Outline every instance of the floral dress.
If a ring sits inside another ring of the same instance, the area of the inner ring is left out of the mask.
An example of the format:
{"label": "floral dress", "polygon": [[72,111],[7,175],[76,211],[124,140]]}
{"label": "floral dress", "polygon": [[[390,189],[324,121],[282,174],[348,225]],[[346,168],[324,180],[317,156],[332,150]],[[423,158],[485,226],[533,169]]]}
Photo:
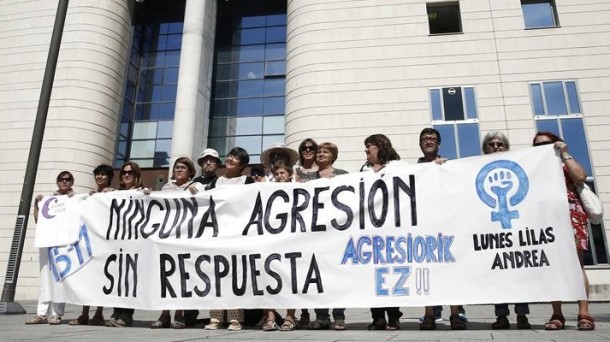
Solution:
{"label": "floral dress", "polygon": [[586,212],[585,212],[573,181],[569,175],[567,169],[564,164],[563,170],[566,183],[571,222],[573,229],[577,249],[582,250],[589,250],[588,224],[588,218]]}

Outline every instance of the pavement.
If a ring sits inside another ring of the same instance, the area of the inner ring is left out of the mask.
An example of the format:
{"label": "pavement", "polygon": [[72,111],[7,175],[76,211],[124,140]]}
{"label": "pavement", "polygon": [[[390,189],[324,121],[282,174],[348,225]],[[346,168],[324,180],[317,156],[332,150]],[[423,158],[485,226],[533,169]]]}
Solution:
{"label": "pavement", "polygon": [[[180,330],[170,329],[149,329],[149,325],[159,317],[159,312],[136,310],[134,317],[135,321],[133,327],[123,328],[114,328],[94,326],[69,326],[68,321],[80,315],[81,307],[68,304],[60,326],[51,326],[47,324],[25,326],[24,322],[35,315],[36,301],[18,301],[29,312],[24,315],[0,315],[0,341],[7,341],[76,341],[80,340],[93,341],[196,341],[204,340],[221,341],[354,341],[444,341],[466,340],[473,341],[610,341],[610,303],[602,302],[590,303],[590,310],[596,321],[596,330],[587,332],[576,330],[577,304],[565,302],[563,310],[567,320],[565,331],[545,331],[543,325],[551,315],[550,304],[531,304],[529,319],[533,328],[529,330],[517,330],[514,315],[509,318],[513,325],[511,330],[491,330],[489,326],[495,320],[493,305],[469,305],[465,306],[469,322],[465,331],[450,331],[448,320],[449,310],[446,306],[443,312],[445,320],[437,324],[437,331],[419,331],[418,324],[424,308],[401,308],[404,314],[399,331],[367,331],[366,326],[371,322],[369,309],[346,309],[347,331],[323,331],[299,330],[288,332],[264,332],[259,330],[247,329],[235,332],[225,330],[209,331],[203,329],[203,324],[199,324],[195,327]],[[113,310],[109,308],[104,310],[104,315],[107,319]],[[201,310],[200,318],[208,317],[207,311]],[[277,310],[283,315],[285,310]]]}

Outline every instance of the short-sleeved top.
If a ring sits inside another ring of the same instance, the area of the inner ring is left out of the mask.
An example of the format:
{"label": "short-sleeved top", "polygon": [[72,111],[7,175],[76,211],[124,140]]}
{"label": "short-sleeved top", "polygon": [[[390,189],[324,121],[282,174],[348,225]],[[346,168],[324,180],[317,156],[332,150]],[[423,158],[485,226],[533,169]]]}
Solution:
{"label": "short-sleeved top", "polygon": [[181,185],[177,185],[175,180],[171,180],[171,181],[167,183],[163,186],[161,190],[164,191],[183,191],[188,190],[188,189],[192,184],[196,187],[198,191],[205,191],[205,188],[201,183],[193,181],[185,182],[185,183]]}
{"label": "short-sleeved top", "polygon": [[228,178],[224,175],[219,177],[218,178],[215,185],[216,188],[223,186],[233,185],[248,184],[254,183],[254,181],[251,177],[244,175],[239,176],[239,177]]}

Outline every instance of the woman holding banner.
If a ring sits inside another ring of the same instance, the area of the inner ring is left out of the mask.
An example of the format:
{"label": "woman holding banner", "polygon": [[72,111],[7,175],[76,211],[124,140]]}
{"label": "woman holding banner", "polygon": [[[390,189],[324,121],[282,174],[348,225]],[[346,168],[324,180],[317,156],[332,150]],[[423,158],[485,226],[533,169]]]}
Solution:
{"label": "woman holding banner", "polygon": [[[509,141],[505,134],[499,131],[492,131],[486,134],[482,142],[482,150],[484,154],[489,154],[508,151],[510,147]],[[496,330],[510,329],[510,323],[508,319],[510,311],[507,303],[493,305],[495,308],[496,322],[491,324],[491,329]],[[529,305],[526,303],[516,303],[514,309],[517,316],[517,329],[530,329],[531,326],[526,315],[529,314]]]}
{"label": "woman holding banner", "polygon": [[[589,282],[584,268],[583,255],[585,250],[588,250],[589,245],[587,214],[584,210],[576,188],[579,185],[585,182],[587,176],[583,167],[569,154],[567,144],[560,138],[556,135],[550,132],[543,131],[536,134],[533,140],[533,146],[537,146],[553,144],[555,149],[559,152],[563,163],[563,169],[566,185],[572,225],[576,243],[576,247],[582,271],[587,299],[589,292]],[[577,326],[579,330],[595,330],[595,320],[590,314],[588,306],[588,300],[579,300],[578,303],[579,310],[577,318],[578,322]],[[565,328],[565,320],[562,310],[562,303],[559,301],[552,302],[553,313],[550,319],[544,326],[546,330],[560,330]]]}
{"label": "woman holding banner", "polygon": [[[26,324],[44,324],[57,325],[61,324],[61,317],[64,313],[65,303],[52,302],[48,301],[41,301],[45,294],[52,293],[54,282],[49,269],[48,248],[39,248],[39,254],[40,276],[41,280],[40,293],[40,297],[38,301],[37,312],[36,316],[30,320],[26,321]],[[74,181],[73,175],[68,171],[62,171],[57,175],[56,182],[58,190],[53,193],[53,196],[57,196],[66,195],[70,197],[74,195],[72,188]],[[42,195],[37,195],[34,204],[34,216],[35,222],[37,222],[39,210],[39,205],[44,196]],[[50,313],[52,318],[47,318]]]}
{"label": "woman holding banner", "polygon": [[[196,174],[196,170],[193,161],[187,157],[179,157],[173,164],[171,180],[163,186],[162,191],[170,192],[187,191],[193,195],[201,191],[206,191],[203,184],[192,180]],[[152,329],[165,328],[184,329],[186,326],[184,315],[184,310],[175,310],[174,321],[172,324],[170,310],[163,310],[159,318],[149,326]]]}
{"label": "woman holding banner", "polygon": [[[96,185],[96,189],[90,191],[89,194],[91,196],[97,193],[112,191],[114,189],[110,187],[114,174],[114,170],[110,165],[100,164],[93,170],[94,180]],[[81,315],[77,318],[70,321],[68,325],[94,325],[99,326],[104,325],[103,308],[102,306],[98,306],[93,317],[89,319],[90,306],[83,306]]]}
{"label": "woman holding banner", "polygon": [[[399,164],[400,157],[394,149],[390,140],[384,134],[375,134],[368,137],[364,141],[367,162],[362,166],[361,171],[367,171],[378,172],[387,166]],[[367,326],[367,330],[400,330],[399,319],[403,315],[398,307],[384,307],[380,308],[370,308],[373,322]],[[385,314],[387,313],[388,318],[386,322]]]}
{"label": "woman holding banner", "polygon": [[316,153],[318,145],[313,139],[307,138],[302,141],[299,146],[299,159],[297,165],[294,166],[294,170],[295,174],[294,179],[297,182],[305,182],[312,179],[315,179],[314,175],[318,168],[316,161]]}
{"label": "woman holding banner", "polygon": [[[249,163],[249,155],[247,151],[240,147],[235,147],[230,150],[225,159],[226,173],[218,178],[216,182],[215,188],[219,188],[229,186],[249,184],[254,183],[253,179],[250,176],[242,175],[243,170]],[[237,331],[241,330],[244,319],[244,309],[233,309],[231,310],[210,310],[210,323],[205,326],[205,330],[217,330],[222,325],[228,323],[228,331]]]}
{"label": "woman holding banner", "polygon": [[[121,168],[119,174],[120,177],[119,190],[142,190],[144,194],[149,194],[151,189],[144,187],[142,180],[140,167],[136,162],[125,162]],[[131,326],[133,323],[133,317],[134,309],[128,308],[117,308],[115,307],[111,316],[110,320],[105,322],[106,327],[122,327]]]}

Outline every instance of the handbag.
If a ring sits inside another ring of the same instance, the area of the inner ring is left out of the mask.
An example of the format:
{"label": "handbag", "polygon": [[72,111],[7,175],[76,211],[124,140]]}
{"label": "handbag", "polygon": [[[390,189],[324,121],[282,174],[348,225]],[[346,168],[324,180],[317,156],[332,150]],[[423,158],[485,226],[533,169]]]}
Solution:
{"label": "handbag", "polygon": [[577,191],[584,209],[588,217],[589,221],[593,224],[601,224],[603,217],[603,208],[602,204],[600,200],[597,196],[590,188],[587,184],[583,183],[577,186]]}

